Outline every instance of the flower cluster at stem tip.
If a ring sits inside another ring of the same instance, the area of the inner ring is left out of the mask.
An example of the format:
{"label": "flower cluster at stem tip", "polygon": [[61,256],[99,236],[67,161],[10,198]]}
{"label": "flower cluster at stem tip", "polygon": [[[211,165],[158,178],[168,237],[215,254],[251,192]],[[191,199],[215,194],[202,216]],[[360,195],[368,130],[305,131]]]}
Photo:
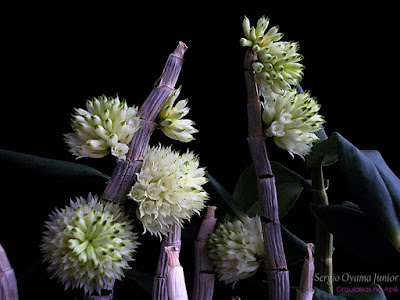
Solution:
{"label": "flower cluster at stem tip", "polygon": [[188,114],[190,108],[186,106],[188,102],[188,99],[181,100],[177,102],[175,106],[173,106],[181,91],[181,86],[175,90],[167,100],[165,104],[158,115],[157,122],[160,128],[165,135],[172,139],[187,143],[195,139],[191,134],[199,132],[192,126],[196,123],[189,119],[181,119]]}
{"label": "flower cluster at stem tip", "polygon": [[86,101],[86,110],[81,108],[75,109],[76,114],[73,116],[71,121],[74,132],[65,135],[65,142],[69,145],[71,153],[79,158],[83,157],[100,158],[105,156],[110,153],[114,156],[124,160],[129,149],[128,144],[131,140],[135,132],[139,129],[140,121],[137,115],[138,109],[134,106],[128,108],[126,100],[120,101],[118,97],[115,98],[103,96]]}
{"label": "flower cluster at stem tip", "polygon": [[212,260],[219,275],[219,279],[227,284],[231,283],[235,283],[239,280],[248,278],[255,274],[262,264],[265,256],[262,231],[261,222],[259,217],[250,217],[246,216],[240,220],[236,219],[231,222],[226,220],[222,223],[219,223],[217,227],[207,240],[207,245],[209,249],[209,256]]}
{"label": "flower cluster at stem tip", "polygon": [[199,167],[199,160],[192,151],[180,154],[169,147],[163,147],[161,146],[149,148],[140,171],[136,182],[129,193],[128,198],[138,203],[136,215],[143,224],[144,230],[161,237],[169,232],[171,224],[175,224],[181,227],[184,220],[189,220],[194,213],[199,213],[205,206],[205,201],[209,198],[208,193],[201,187],[208,181],[205,175],[206,172],[204,168]]}
{"label": "flower cluster at stem tip", "polygon": [[100,296],[102,287],[112,286],[115,280],[121,280],[123,276],[123,270],[130,268],[128,262],[133,260],[132,255],[139,244],[137,240],[137,233],[132,232],[133,227],[121,211],[118,205],[110,203],[102,204],[97,197],[89,195],[87,200],[79,196],[75,201],[70,200],[70,205],[62,209],[58,209],[49,216],[50,220],[45,223],[47,228],[42,239],[41,249],[44,254],[44,260],[49,262],[48,270],[64,284],[66,289],[70,287],[75,288],[83,288],[85,292],[91,294],[95,289]]}
{"label": "flower cluster at stem tip", "polygon": [[298,53],[299,43],[281,41],[283,34],[278,32],[279,26],[272,27],[267,31],[270,19],[263,16],[258,21],[256,27],[251,27],[249,19],[244,16],[243,29],[245,37],[240,40],[241,46],[250,47],[257,57],[251,66],[254,72],[254,77],[263,98],[263,119],[266,125],[265,133],[268,137],[272,137],[277,145],[281,148],[288,151],[292,156],[296,154],[303,158],[310,152],[312,143],[319,139],[314,133],[323,127],[324,119],[318,113],[320,107],[315,99],[311,97],[309,93],[302,95],[292,88],[302,80],[304,67],[300,62],[304,57]]}

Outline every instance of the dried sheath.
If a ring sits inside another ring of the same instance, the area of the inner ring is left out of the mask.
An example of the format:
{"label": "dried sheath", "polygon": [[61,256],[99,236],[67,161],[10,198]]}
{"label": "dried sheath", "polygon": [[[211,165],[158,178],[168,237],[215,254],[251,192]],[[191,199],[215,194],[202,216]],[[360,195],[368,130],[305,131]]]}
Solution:
{"label": "dried sheath", "polygon": [[297,290],[297,300],[312,300],[313,298],[314,292],[313,285],[314,269],[315,271],[314,263],[314,259],[312,254],[312,250],[314,246],[312,243],[308,243],[310,244],[307,244],[308,251],[308,255],[305,257],[305,261],[303,265],[300,284],[299,288]]}
{"label": "dried sheath", "polygon": [[214,268],[211,260],[208,256],[208,250],[206,245],[206,241],[209,234],[213,232],[217,219],[215,218],[215,214],[216,206],[210,206],[207,208],[207,212],[201,224],[200,229],[195,242],[195,267],[194,282],[192,300],[211,300],[213,296],[214,288],[214,283],[215,279]]}
{"label": "dried sheath", "polygon": [[180,247],[174,246],[168,246],[164,249],[167,255],[168,261],[168,266],[167,285],[168,295],[169,299],[174,300],[188,300],[188,297],[185,282],[184,274],[182,266],[180,264],[179,259]]}
{"label": "dried sheath", "polygon": [[18,292],[17,283],[14,271],[11,267],[4,248],[0,244],[0,300],[18,300]]}
{"label": "dried sheath", "polygon": [[164,249],[171,246],[179,247],[180,249],[181,243],[181,228],[176,225],[171,225],[171,231],[166,238],[165,236],[161,246],[159,259],[156,271],[153,285],[152,300],[168,300],[168,290],[167,286],[168,270],[168,259],[167,254]]}

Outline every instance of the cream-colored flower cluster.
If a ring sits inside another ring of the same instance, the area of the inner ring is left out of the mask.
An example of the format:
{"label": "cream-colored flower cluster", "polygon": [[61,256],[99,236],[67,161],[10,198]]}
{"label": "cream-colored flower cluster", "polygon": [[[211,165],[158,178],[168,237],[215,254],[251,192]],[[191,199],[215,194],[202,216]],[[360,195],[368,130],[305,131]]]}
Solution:
{"label": "cream-colored flower cluster", "polygon": [[209,256],[212,260],[219,275],[219,279],[227,284],[231,283],[235,283],[239,280],[248,278],[255,274],[262,264],[265,256],[263,241],[263,237],[260,218],[258,217],[246,217],[241,220],[234,220],[232,223],[226,220],[218,225],[214,232],[210,235],[207,241],[207,245],[209,249]]}
{"label": "cream-colored flower cluster", "polygon": [[321,107],[317,103],[316,99],[311,97],[309,93],[297,93],[294,89],[280,94],[276,94],[268,99],[265,97],[263,105],[264,108],[262,116],[263,120],[267,126],[265,132],[268,137],[273,137],[275,142],[279,147],[288,151],[292,156],[295,154],[303,158],[310,152],[312,143],[319,139],[314,133],[322,128],[324,121],[323,117],[317,113]]}
{"label": "cream-colored flower cluster", "polygon": [[132,232],[133,227],[117,205],[109,203],[104,206],[95,195],[94,198],[90,194],[87,200],[81,197],[70,201],[70,205],[62,209],[57,209],[50,217],[50,221],[46,222],[47,231],[44,232],[43,241],[41,248],[44,255],[44,260],[49,262],[48,270],[64,284],[66,289],[70,287],[75,288],[83,288],[85,292],[90,294],[95,290],[101,295],[101,290],[105,285],[112,286],[115,280],[121,280],[124,275],[122,271],[129,268],[128,262],[133,260],[132,255],[139,244],[137,240],[137,234]]}
{"label": "cream-colored flower cluster", "polygon": [[159,113],[157,121],[161,129],[165,135],[172,139],[181,141],[182,142],[189,142],[195,139],[191,134],[199,132],[192,126],[196,123],[189,119],[181,119],[188,114],[190,108],[186,106],[188,102],[188,99],[178,101],[175,106],[173,106],[181,91],[181,87],[177,88],[167,100],[164,106]]}
{"label": "cream-colored flower cluster", "polygon": [[298,62],[303,59],[303,56],[297,53],[299,47],[298,43],[280,41],[284,34],[278,32],[279,27],[275,26],[271,28],[265,33],[269,24],[269,19],[263,16],[258,20],[256,28],[250,26],[249,18],[245,17],[243,23],[243,30],[246,37],[241,39],[241,44],[247,47],[251,47],[253,51],[257,54],[257,60],[252,65],[255,75],[255,79],[263,95],[267,97],[272,93],[277,93],[289,89],[292,85],[296,85],[302,79],[304,66]]}
{"label": "cream-colored flower cluster", "polygon": [[298,43],[280,41],[284,34],[278,33],[278,27],[274,26],[266,32],[269,24],[269,19],[263,16],[258,20],[256,28],[250,26],[248,18],[244,17],[243,26],[245,37],[241,39],[241,44],[246,47],[251,47],[258,57],[252,64],[255,80],[264,99],[263,108],[263,119],[267,127],[264,131],[268,137],[272,137],[277,145],[281,148],[288,151],[290,155],[296,154],[303,158],[310,152],[313,142],[318,140],[315,132],[322,128],[324,121],[323,117],[318,114],[320,107],[315,99],[311,97],[309,93],[301,94],[292,88],[302,80],[304,66],[300,63],[303,55],[296,53],[299,49]]}
{"label": "cream-colored flower cluster", "polygon": [[208,195],[202,187],[207,181],[205,168],[199,167],[199,158],[192,152],[187,151],[186,153],[180,154],[169,147],[158,146],[149,148],[140,171],[136,182],[127,197],[137,203],[137,216],[144,226],[144,230],[161,237],[168,234],[170,225],[175,224],[182,226],[183,220],[189,220],[194,213],[199,213],[205,206],[204,202],[208,199]]}
{"label": "cream-colored flower cluster", "polygon": [[110,153],[114,156],[124,160],[129,149],[128,145],[134,134],[139,128],[140,121],[137,115],[137,108],[134,106],[128,107],[125,100],[120,101],[118,97],[114,98],[108,98],[104,95],[86,102],[86,110],[82,109],[75,109],[76,113],[72,118],[72,127],[74,132],[65,135],[65,141],[70,147],[70,152],[79,158],[83,157],[100,158],[105,156]]}

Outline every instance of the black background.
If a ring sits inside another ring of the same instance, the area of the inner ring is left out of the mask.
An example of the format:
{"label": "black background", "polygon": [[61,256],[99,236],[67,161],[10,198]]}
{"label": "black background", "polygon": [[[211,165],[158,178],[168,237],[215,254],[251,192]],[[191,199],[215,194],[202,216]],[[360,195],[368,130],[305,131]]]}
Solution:
{"label": "black background", "polygon": [[[177,86],[182,85],[181,98],[189,98],[190,117],[200,131],[189,145],[166,139],[160,132],[155,133],[152,145],[160,141],[165,145],[173,144],[175,149],[193,149],[200,157],[201,164],[231,192],[240,173],[251,163],[246,140],[247,131],[245,86],[242,66],[245,49],[240,46],[239,39],[243,36],[241,25],[245,14],[254,26],[261,15],[270,16],[271,26],[280,24],[280,31],[285,33],[284,40],[300,42],[300,53],[304,55],[305,75],[300,85],[317,98],[322,107],[320,111],[327,121],[325,128],[328,135],[337,131],[359,148],[379,150],[388,164],[396,174],[400,175],[400,163],[397,157],[399,126],[398,72],[399,68],[398,25],[394,5],[369,3],[355,6],[350,3],[328,2],[321,4],[308,4],[266,1],[255,5],[246,4],[210,5],[195,3],[160,5],[153,3],[142,3],[123,6],[103,4],[89,7],[66,5],[29,5],[9,7],[2,10],[1,46],[2,50],[1,62],[2,84],[0,148],[63,160],[74,161],[63,141],[63,134],[70,132],[69,120],[74,107],[84,107],[86,100],[103,94],[127,99],[128,104],[142,105],[161,73],[168,56],[181,40],[188,46],[182,71]],[[2,198],[0,243],[5,247],[19,280],[21,299],[33,294],[43,293],[43,299],[60,295],[62,288],[44,272],[44,267],[37,273],[40,237],[44,222],[55,205],[64,205],[70,197],[77,196],[75,191],[62,184],[53,186],[32,184],[29,177],[24,176],[24,170],[13,170],[12,174],[2,181]],[[308,172],[300,158],[291,159],[289,155],[269,142],[270,156],[306,176]],[[77,162],[93,166],[109,174],[113,168],[113,159],[107,158],[101,162],[83,158]],[[341,203],[340,187],[331,182],[332,202]],[[292,230],[307,240],[311,240],[314,234],[294,225]],[[346,254],[340,254],[339,270],[346,271],[350,264]],[[140,258],[154,261],[156,258],[138,254]],[[292,215],[290,224],[296,224],[296,215]],[[96,187],[99,194],[102,187]]]}

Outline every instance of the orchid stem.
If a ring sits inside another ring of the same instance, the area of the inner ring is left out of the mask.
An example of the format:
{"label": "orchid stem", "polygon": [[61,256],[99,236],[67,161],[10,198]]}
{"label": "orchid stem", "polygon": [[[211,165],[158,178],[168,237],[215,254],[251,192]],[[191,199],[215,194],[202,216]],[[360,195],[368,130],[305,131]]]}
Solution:
{"label": "orchid stem", "polygon": [[[322,278],[327,278],[327,280],[319,280],[315,282],[315,286],[333,295],[332,270],[333,237],[331,233],[327,231],[320,220],[316,217],[316,233],[315,256],[315,274]],[[319,205],[329,205],[328,197],[324,183],[324,180],[322,166],[317,167],[312,167],[311,173],[313,190],[312,203]]]}

